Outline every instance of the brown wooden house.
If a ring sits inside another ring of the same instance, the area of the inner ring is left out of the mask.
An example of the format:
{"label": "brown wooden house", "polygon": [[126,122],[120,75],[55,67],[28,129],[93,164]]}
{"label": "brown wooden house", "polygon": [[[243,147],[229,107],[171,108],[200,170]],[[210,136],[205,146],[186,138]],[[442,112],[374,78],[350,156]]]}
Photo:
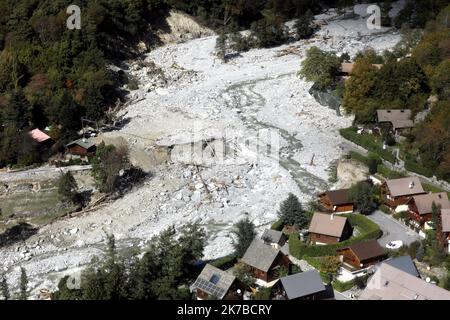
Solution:
{"label": "brown wooden house", "polygon": [[82,138],[84,139],[80,139],[73,141],[66,145],[66,152],[71,155],[80,156],[91,156],[95,155],[96,151],[96,146],[94,142],[92,140]]}
{"label": "brown wooden house", "polygon": [[385,204],[393,210],[395,210],[398,206],[402,206],[406,205],[412,196],[424,194],[426,193],[423,188],[419,178],[417,177],[408,177],[399,179],[387,180],[382,184],[381,189],[381,195],[383,203]]}
{"label": "brown wooden house", "polygon": [[353,232],[353,228],[346,217],[339,216],[332,214],[315,213],[311,221],[309,228],[309,236],[311,243],[316,244],[329,244],[338,243],[347,239],[350,238]]}
{"label": "brown wooden house", "polygon": [[370,241],[361,242],[357,243],[345,248],[339,249],[338,251],[341,255],[341,259],[344,268],[348,269],[351,271],[355,271],[368,268],[369,267],[376,264],[384,259],[386,256],[385,250],[380,246],[376,240],[368,240]]}
{"label": "brown wooden house", "polygon": [[221,300],[238,300],[242,299],[242,292],[235,277],[231,274],[217,268],[209,264],[207,264],[202,271],[194,283],[190,286],[191,292],[194,292],[198,300],[205,300],[214,298]]}
{"label": "brown wooden house", "polygon": [[432,220],[432,211],[433,203],[440,206],[441,210],[444,209],[450,209],[450,202],[448,198],[447,193],[443,192],[439,193],[434,193],[419,195],[413,197],[409,200],[408,205],[408,212],[409,216],[416,224],[416,225],[421,227],[427,222]]}
{"label": "brown wooden house", "polygon": [[277,279],[278,269],[283,266],[290,270],[291,266],[291,263],[287,255],[284,254],[281,250],[267,244],[256,238],[249,247],[240,262],[249,266],[250,267],[255,278],[262,280],[266,282],[270,282]]}
{"label": "brown wooden house", "polygon": [[319,205],[321,209],[327,212],[334,213],[350,213],[354,211],[354,202],[350,198],[349,193],[349,189],[343,189],[339,190],[328,191],[323,193],[319,195]]}
{"label": "brown wooden house", "polygon": [[448,251],[449,253],[450,251],[450,209],[441,209],[441,226],[442,228],[441,232],[443,233],[443,238],[446,243]]}

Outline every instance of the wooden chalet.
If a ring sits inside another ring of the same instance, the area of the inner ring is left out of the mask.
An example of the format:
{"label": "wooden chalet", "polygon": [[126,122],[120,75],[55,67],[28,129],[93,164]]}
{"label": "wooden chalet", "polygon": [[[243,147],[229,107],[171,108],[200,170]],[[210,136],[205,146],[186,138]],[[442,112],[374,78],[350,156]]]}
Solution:
{"label": "wooden chalet", "polygon": [[386,256],[385,250],[380,246],[376,240],[371,240],[357,243],[345,248],[338,249],[338,252],[341,256],[341,260],[343,264],[343,267],[351,271],[356,271],[367,268],[378,263],[383,260]]}
{"label": "wooden chalet", "polygon": [[395,133],[402,134],[409,132],[414,126],[414,122],[412,119],[412,111],[408,109],[396,109],[392,110],[377,110],[378,123],[381,125],[384,123],[388,124]]}
{"label": "wooden chalet", "polygon": [[95,155],[96,151],[96,146],[94,142],[92,140],[83,138],[73,141],[66,145],[66,152],[71,155],[78,156],[91,156]]}
{"label": "wooden chalet", "polygon": [[432,211],[433,203],[440,206],[441,210],[450,209],[450,202],[448,198],[447,193],[442,192],[440,193],[434,193],[419,195],[413,197],[409,200],[408,205],[408,213],[410,218],[414,221],[417,226],[421,227],[427,222],[432,220]]}
{"label": "wooden chalet", "polygon": [[[424,194],[426,193],[423,188],[420,179],[417,177],[408,177],[399,179],[387,180],[382,184],[381,189],[381,196],[383,203],[393,210],[400,206],[406,206],[408,202],[412,196]],[[405,211],[408,209],[406,207],[402,209]]]}
{"label": "wooden chalet", "polygon": [[49,135],[39,129],[34,129],[29,132],[30,137],[42,148],[44,148],[49,149],[55,142]]}
{"label": "wooden chalet", "polygon": [[346,217],[339,216],[332,214],[314,213],[314,214],[309,227],[309,238],[311,243],[320,245],[321,244],[329,244],[338,243],[347,239],[350,238],[353,232],[353,228]]}
{"label": "wooden chalet", "polygon": [[287,255],[284,254],[281,250],[266,244],[259,239],[255,239],[251,244],[244,255],[240,262],[245,264],[250,267],[254,277],[265,282],[270,282],[277,279],[277,272],[279,268],[283,266],[290,270],[291,266],[291,263]]}
{"label": "wooden chalet", "polygon": [[441,232],[443,233],[443,238],[446,242],[447,247],[449,254],[450,252],[450,209],[441,209],[441,226],[442,228]]}
{"label": "wooden chalet", "polygon": [[319,300],[328,298],[328,294],[326,286],[322,282],[319,272],[316,270],[310,270],[281,278],[274,286],[274,291],[276,292],[277,300]]}
{"label": "wooden chalet", "polygon": [[191,292],[195,293],[197,300],[217,299],[222,300],[241,300],[243,296],[235,276],[217,268],[209,264],[207,264],[195,281],[190,287]]}
{"label": "wooden chalet", "polygon": [[350,198],[349,193],[349,189],[339,189],[341,190],[336,190],[324,192],[319,195],[319,205],[321,209],[327,212],[334,213],[350,213],[354,211],[354,202]]}

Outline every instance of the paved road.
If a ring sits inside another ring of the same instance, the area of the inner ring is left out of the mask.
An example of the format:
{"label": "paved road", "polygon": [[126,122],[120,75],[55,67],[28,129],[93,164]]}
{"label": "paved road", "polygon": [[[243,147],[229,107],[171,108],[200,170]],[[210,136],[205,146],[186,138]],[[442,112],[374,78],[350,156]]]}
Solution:
{"label": "paved road", "polygon": [[409,244],[417,240],[421,239],[419,235],[402,224],[390,216],[380,211],[375,211],[372,215],[368,216],[369,219],[378,224],[383,232],[383,236],[377,241],[384,247],[389,241],[402,240],[404,244]]}

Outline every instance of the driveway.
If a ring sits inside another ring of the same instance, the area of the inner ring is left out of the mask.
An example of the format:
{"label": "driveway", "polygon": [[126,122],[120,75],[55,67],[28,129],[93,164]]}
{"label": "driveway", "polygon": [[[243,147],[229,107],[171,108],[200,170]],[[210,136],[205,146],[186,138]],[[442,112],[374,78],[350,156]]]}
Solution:
{"label": "driveway", "polygon": [[416,233],[405,226],[390,216],[380,211],[376,211],[367,217],[374,222],[378,224],[383,232],[382,237],[378,241],[381,246],[385,247],[385,245],[391,241],[400,240],[405,244],[409,244],[417,240],[421,240],[421,237]]}

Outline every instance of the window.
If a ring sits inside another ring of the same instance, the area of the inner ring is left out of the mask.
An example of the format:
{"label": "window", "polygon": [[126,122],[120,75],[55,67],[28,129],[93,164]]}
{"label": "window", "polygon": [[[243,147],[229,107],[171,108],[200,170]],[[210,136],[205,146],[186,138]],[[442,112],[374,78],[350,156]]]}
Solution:
{"label": "window", "polygon": [[216,285],[219,281],[220,279],[220,275],[216,274],[213,274],[210,280],[210,282]]}

